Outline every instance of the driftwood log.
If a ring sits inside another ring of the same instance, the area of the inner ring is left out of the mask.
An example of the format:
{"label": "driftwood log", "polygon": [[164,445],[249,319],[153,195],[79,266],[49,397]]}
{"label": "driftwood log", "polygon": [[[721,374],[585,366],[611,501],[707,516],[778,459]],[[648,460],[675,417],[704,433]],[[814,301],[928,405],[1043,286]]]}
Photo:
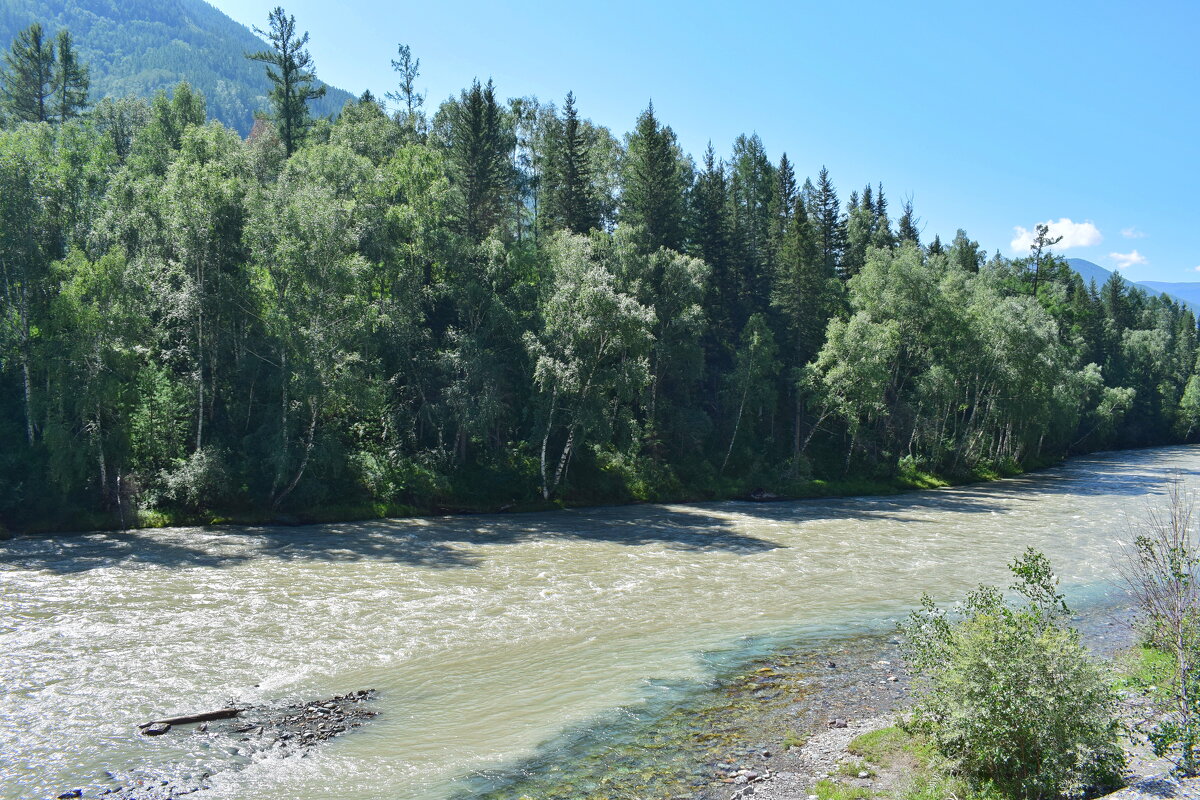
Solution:
{"label": "driftwood log", "polygon": [[160,719],[141,724],[137,727],[143,730],[155,725],[165,725],[169,726],[195,723],[234,718],[241,713],[243,709],[232,707],[201,713]]}

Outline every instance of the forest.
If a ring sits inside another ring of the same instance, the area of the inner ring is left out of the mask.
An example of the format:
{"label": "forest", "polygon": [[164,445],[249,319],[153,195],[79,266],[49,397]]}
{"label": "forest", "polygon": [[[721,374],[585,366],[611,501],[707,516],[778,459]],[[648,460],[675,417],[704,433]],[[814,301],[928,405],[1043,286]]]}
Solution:
{"label": "forest", "polygon": [[269,50],[254,55],[272,79],[271,107],[246,138],[207,116],[205,97],[185,82],[152,98],[89,98],[87,74],[66,37],[23,31],[4,58],[0,142],[0,523],[14,530],[238,519],[317,520],[425,511],[535,508],[564,504],[816,494],[873,486],[917,486],[1009,474],[1083,452],[1195,440],[1200,424],[1196,319],[1167,297],[1151,297],[1115,276],[1103,286],[1087,285],[1056,256],[1043,228],[1029,255],[1014,259],[988,254],[966,234],[926,240],[911,203],[893,209],[882,185],[866,185],[842,200],[827,169],[802,180],[788,154],[773,158],[756,135],[739,136],[727,152],[689,156],[650,104],[623,136],[588,120],[570,93],[560,105],[526,96],[503,100],[493,83],[477,81],[434,109],[413,88],[421,65],[407,46],[397,48],[395,92],[349,101],[334,120],[314,117],[312,63],[292,18],[272,13]]}
{"label": "forest", "polygon": [[[92,88],[96,97],[152,96],[159,88],[169,90],[183,79],[205,95],[208,116],[221,121],[245,135],[250,131],[256,111],[266,108],[270,83],[261,67],[242,56],[261,44],[254,34],[202,0],[0,0],[0,48],[6,47],[20,32],[36,21],[53,34],[66,28],[73,37],[80,56],[90,67]],[[335,115],[352,95],[334,87],[327,87],[326,97],[313,101],[312,111],[315,116]]]}

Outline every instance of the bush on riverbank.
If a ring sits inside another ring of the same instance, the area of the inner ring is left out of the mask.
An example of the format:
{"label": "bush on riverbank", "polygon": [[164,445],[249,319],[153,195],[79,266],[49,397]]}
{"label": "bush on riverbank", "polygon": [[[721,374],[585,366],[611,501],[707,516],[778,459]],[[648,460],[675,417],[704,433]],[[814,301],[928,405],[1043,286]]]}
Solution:
{"label": "bush on riverbank", "polygon": [[1159,673],[1159,704],[1165,713],[1148,737],[1156,755],[1171,759],[1178,773],[1187,776],[1200,775],[1200,526],[1197,522],[1195,493],[1183,491],[1177,480],[1169,483],[1162,508],[1150,508],[1141,521],[1135,525],[1133,542],[1128,546],[1122,572],[1143,616],[1142,622],[1149,651],[1142,656],[1149,663],[1156,663]]}
{"label": "bush on riverbank", "polygon": [[926,736],[951,769],[977,787],[989,786],[1012,798],[1076,797],[1101,787],[1118,785],[1125,758],[1119,740],[1123,729],[1117,718],[1118,697],[1104,669],[1084,650],[1077,632],[1061,623],[1068,611],[1046,558],[1032,549],[1010,565],[1016,579],[1012,588],[1026,599],[1023,607],[1006,603],[998,589],[984,586],[971,593],[954,619],[925,596],[922,607],[904,625],[906,658],[921,681],[908,729]]}

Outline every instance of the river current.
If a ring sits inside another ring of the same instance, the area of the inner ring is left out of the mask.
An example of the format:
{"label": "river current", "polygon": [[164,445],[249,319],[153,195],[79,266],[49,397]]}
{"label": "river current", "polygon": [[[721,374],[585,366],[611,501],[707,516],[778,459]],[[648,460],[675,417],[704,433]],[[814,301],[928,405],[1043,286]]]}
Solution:
{"label": "river current", "polygon": [[214,773],[206,800],[281,798],[433,800],[471,796],[473,774],[520,762],[564,732],[652,699],[659,686],[706,680],[716,653],[742,654],[775,643],[886,630],[926,592],[946,603],[980,582],[1008,583],[1005,565],[1029,545],[1048,553],[1073,599],[1086,604],[1113,587],[1115,556],[1149,503],[1160,502],[1168,479],[1200,490],[1200,448],[1180,447],[1097,455],[1021,478],[982,485],[889,496],[788,502],[637,506],[526,514],[395,520],[302,527],[231,527],[15,538],[0,547],[0,799],[43,797],[81,786],[91,793],[150,768],[205,771],[222,755],[202,751],[187,738],[134,736],[136,724],[153,718],[217,708],[229,701],[260,703],[307,700],[367,688],[379,689],[378,718],[354,733],[320,746],[304,758],[268,759]]}

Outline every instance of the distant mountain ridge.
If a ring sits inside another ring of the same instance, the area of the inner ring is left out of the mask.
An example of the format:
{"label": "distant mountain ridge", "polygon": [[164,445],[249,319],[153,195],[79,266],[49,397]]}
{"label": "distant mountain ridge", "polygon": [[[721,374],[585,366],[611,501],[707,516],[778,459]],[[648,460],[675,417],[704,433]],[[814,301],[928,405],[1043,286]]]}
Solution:
{"label": "distant mountain ridge", "polygon": [[[1200,283],[1146,281],[1138,282],[1130,281],[1122,275],[1123,279],[1153,296],[1165,295],[1189,308],[1196,313],[1200,313]],[[1109,280],[1113,272],[1085,259],[1071,258],[1065,262],[1087,282],[1092,281],[1099,287]]]}
{"label": "distant mountain ridge", "polygon": [[[91,94],[93,101],[106,96],[152,96],[160,89],[170,89],[184,79],[204,94],[210,116],[246,135],[252,127],[255,111],[267,110],[269,84],[262,64],[247,60],[244,53],[267,49],[267,45],[250,30],[202,0],[0,0],[0,47],[7,50],[17,33],[38,21],[52,33],[64,27],[70,31],[82,60],[90,66],[92,81]],[[325,97],[309,105],[315,115],[337,114],[352,94],[329,86]],[[298,29],[304,30],[303,20],[297,20]]]}

